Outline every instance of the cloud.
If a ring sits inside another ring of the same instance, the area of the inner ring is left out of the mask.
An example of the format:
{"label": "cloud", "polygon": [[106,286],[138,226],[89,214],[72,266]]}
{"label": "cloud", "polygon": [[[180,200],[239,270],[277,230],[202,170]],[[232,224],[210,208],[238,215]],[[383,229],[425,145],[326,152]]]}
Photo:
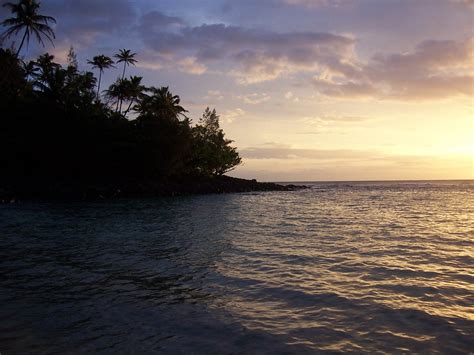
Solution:
{"label": "cloud", "polygon": [[343,98],[354,99],[364,99],[382,96],[382,92],[378,90],[375,86],[368,82],[364,83],[363,82],[359,83],[349,80],[345,82],[341,83],[330,83],[322,81],[316,78],[315,77],[313,81],[317,89],[318,89],[323,93],[328,96]]}
{"label": "cloud", "polygon": [[472,70],[474,61],[474,37],[462,41],[446,40],[430,40],[422,42],[411,52],[403,53],[383,54],[379,53],[373,56],[369,62],[361,66],[359,71],[345,74],[335,80],[329,80],[319,77],[314,77],[313,81],[317,89],[329,96],[348,98],[370,98],[408,100],[438,99],[456,96],[470,96],[474,94]]}
{"label": "cloud", "polygon": [[219,100],[219,101],[224,99],[224,97],[220,90],[208,90],[207,94],[208,95],[203,98],[213,100]]}
{"label": "cloud", "polygon": [[245,115],[246,112],[244,110],[240,108],[235,108],[237,109],[227,110],[223,112],[220,116],[223,122],[229,123],[233,123],[236,119],[244,115]]}
{"label": "cloud", "polygon": [[339,7],[353,2],[353,0],[282,0],[282,3],[287,5],[302,6],[309,8],[313,8],[326,7],[330,6],[333,7]]}
{"label": "cloud", "polygon": [[250,104],[258,104],[269,101],[272,97],[265,93],[253,93],[251,94],[237,96],[237,98],[245,103]]}
{"label": "cloud", "polygon": [[[164,56],[160,55],[153,51],[149,50],[145,50],[138,53],[136,67],[145,69],[154,70],[159,70],[169,66],[170,60]],[[176,65],[176,61],[172,64]]]}
{"label": "cloud", "polygon": [[207,71],[207,67],[205,65],[198,63],[196,58],[194,57],[188,57],[184,59],[183,59],[178,62],[178,69],[183,72],[189,74],[200,75],[206,72]]}
{"label": "cloud", "polygon": [[[240,177],[255,178],[264,180],[279,181],[350,180],[395,180],[418,179],[443,179],[464,178],[472,175],[472,158],[465,156],[441,156],[393,155],[367,151],[357,151],[358,153],[345,159],[341,156],[334,159],[245,159],[242,165],[233,173]],[[336,151],[326,151],[330,154],[341,155]]]}
{"label": "cloud", "polygon": [[138,27],[141,37],[147,46],[161,55],[167,55],[173,58],[193,57],[199,65],[219,64],[224,65],[233,64],[228,71],[240,84],[252,84],[275,79],[283,75],[304,71],[313,71],[322,68],[327,68],[336,73],[348,73],[354,71],[351,59],[354,54],[355,39],[329,33],[307,32],[292,32],[282,33],[258,29],[251,29],[238,26],[230,26],[222,24],[205,24],[198,26],[184,25],[181,20],[167,16],[157,11],[153,11],[143,16]]}
{"label": "cloud", "polygon": [[317,123],[315,124],[324,123],[358,123],[362,122],[373,121],[374,119],[370,117],[358,116],[353,116],[333,115],[335,116],[328,115],[325,115],[321,116],[309,117],[305,117],[301,120],[306,123]]}
{"label": "cloud", "polygon": [[468,6],[472,9],[474,9],[474,0],[450,0],[454,2],[463,4]]}
{"label": "cloud", "polygon": [[324,149],[301,149],[293,148],[288,145],[273,143],[268,143],[255,147],[250,147],[240,150],[240,154],[247,159],[300,159],[323,160],[357,160],[378,159],[382,158],[380,154],[375,152],[341,149],[332,150]]}
{"label": "cloud", "polygon": [[366,124],[376,120],[375,118],[359,116],[341,115],[321,115],[319,116],[309,116],[294,120],[294,121],[302,130],[294,133],[301,135],[318,135],[322,134],[345,135],[350,132],[354,133],[354,130],[368,125]]}
{"label": "cloud", "polygon": [[201,75],[207,72],[208,68],[204,65],[198,62],[195,57],[185,57],[176,61],[171,55],[157,53],[150,50],[146,50],[140,53],[139,53],[137,57],[138,61],[136,66],[140,68],[154,70],[168,69],[175,70],[188,74],[195,75]]}
{"label": "cloud", "polygon": [[300,101],[300,99],[294,95],[292,91],[287,91],[289,92],[286,92],[284,96],[286,100],[288,100],[294,102],[295,102],[295,103]]}
{"label": "cloud", "polygon": [[57,19],[56,32],[60,41],[74,42],[74,46],[86,46],[93,42],[97,37],[109,34],[129,27],[135,21],[136,15],[134,7],[129,0],[114,0],[112,7],[109,2],[93,0],[51,0],[42,2],[42,13],[50,15]]}
{"label": "cloud", "polygon": [[[154,70],[166,69],[179,71],[193,75],[225,73],[242,85],[256,84],[285,77],[298,80],[304,75],[308,76],[318,93],[330,97],[348,99],[434,100],[460,96],[473,96],[473,82],[474,42],[472,38],[461,40],[427,40],[407,52],[393,53],[377,53],[368,60],[359,59],[355,50],[357,40],[349,35],[335,34],[327,32],[263,29],[264,24],[258,28],[217,23],[194,25],[177,16],[171,16],[159,11],[146,9],[144,1],[140,6],[131,0],[115,0],[112,7],[108,1],[86,0],[51,0],[42,2],[42,13],[58,18],[56,49],[47,48],[62,59],[72,42],[80,58],[101,53],[111,55],[119,48],[129,48],[139,53],[137,67]],[[314,8],[344,6],[351,4],[360,10],[374,9],[370,15],[375,19],[386,17],[374,15],[412,7],[413,11],[427,8],[426,4],[394,4],[370,6],[370,2],[347,0],[270,0],[259,2],[248,1],[231,4],[239,10],[258,12],[270,7],[277,13],[284,11],[282,18],[287,18],[291,14],[308,13],[307,7]],[[458,11],[471,12],[464,5],[474,7],[474,0],[451,0],[442,3]],[[247,96],[239,98],[247,104],[264,102],[268,99]],[[312,28],[304,23],[299,26],[292,24],[289,28]],[[210,12],[210,4],[203,4],[203,13]],[[170,6],[170,12],[179,13],[183,9]],[[7,16],[6,8],[0,7],[0,14]],[[240,18],[226,23],[244,23]],[[322,9],[332,13],[340,10]],[[186,19],[197,20],[194,15]],[[401,20],[398,11],[395,19]],[[295,96],[288,100],[299,101]],[[394,38],[395,46],[400,38]]]}
{"label": "cloud", "polygon": [[174,16],[169,16],[158,11],[150,11],[142,16],[139,27],[139,29],[144,29],[148,31],[157,31],[166,30],[170,32],[177,31],[186,26],[182,19]]}

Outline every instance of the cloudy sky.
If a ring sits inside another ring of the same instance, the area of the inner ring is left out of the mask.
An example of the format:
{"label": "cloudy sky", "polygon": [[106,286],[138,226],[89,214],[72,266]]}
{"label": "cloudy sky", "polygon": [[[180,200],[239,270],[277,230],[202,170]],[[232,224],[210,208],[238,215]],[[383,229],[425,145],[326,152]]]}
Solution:
{"label": "cloudy sky", "polygon": [[[121,47],[138,53],[138,64],[128,73],[143,76],[147,85],[167,86],[180,97],[195,122],[206,106],[215,107],[220,114],[222,127],[238,148],[245,162],[231,175],[269,181],[313,180],[439,179],[474,178],[474,0],[42,0],[42,12],[57,18],[55,48],[47,46],[46,50],[55,54],[58,61],[63,61],[70,46],[74,46],[84,70],[87,59],[98,54],[114,55]],[[106,79],[110,82],[120,74],[118,69],[107,72]],[[34,56],[39,49],[30,45],[28,54]]]}

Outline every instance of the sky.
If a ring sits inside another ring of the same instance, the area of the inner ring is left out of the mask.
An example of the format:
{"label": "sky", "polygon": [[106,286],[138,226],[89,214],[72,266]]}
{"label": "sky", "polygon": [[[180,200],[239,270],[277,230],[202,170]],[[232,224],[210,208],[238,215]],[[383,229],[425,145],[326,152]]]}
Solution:
{"label": "sky", "polygon": [[[206,107],[215,108],[220,115],[222,127],[242,156],[244,162],[229,175],[266,181],[461,179],[474,179],[474,0],[126,0],[42,0],[41,13],[57,18],[55,47],[48,44],[43,48],[31,44],[26,55],[32,57],[44,51],[54,54],[57,62],[64,62],[69,48],[73,45],[83,70],[90,70],[86,61],[99,53],[112,56],[123,47],[137,53],[138,64],[128,70],[129,75],[141,75],[146,85],[167,86],[179,97],[195,123]],[[122,73],[117,69],[106,72],[103,83],[110,83]],[[2,8],[1,17],[7,17],[6,9]]]}

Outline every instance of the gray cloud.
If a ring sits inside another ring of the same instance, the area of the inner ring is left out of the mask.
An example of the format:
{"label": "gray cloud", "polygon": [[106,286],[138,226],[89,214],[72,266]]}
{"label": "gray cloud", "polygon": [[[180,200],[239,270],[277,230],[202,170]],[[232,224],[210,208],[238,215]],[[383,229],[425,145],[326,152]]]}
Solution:
{"label": "gray cloud", "polygon": [[[88,48],[88,55],[100,51],[106,53],[121,47],[129,47],[140,53],[140,67],[152,69],[171,68],[195,75],[211,71],[215,73],[226,73],[242,84],[256,83],[302,72],[314,76],[312,82],[318,91],[329,96],[354,99],[369,98],[405,100],[422,99],[440,99],[455,96],[473,96],[473,64],[474,40],[431,40],[422,42],[408,53],[379,53],[363,64],[355,52],[356,40],[348,36],[316,31],[292,31],[281,32],[274,30],[227,25],[220,23],[193,26],[179,17],[166,15],[162,12],[153,10],[139,14],[145,3],[139,6],[130,0],[114,0],[113,4],[102,0],[49,0],[42,3],[42,12],[57,18],[56,31],[58,35],[55,54],[64,54],[72,43],[79,50]],[[259,14],[267,10],[272,14],[284,11],[283,19],[286,14],[298,14],[312,12],[304,7],[321,7],[328,11],[336,6],[350,4],[361,10],[373,9],[372,18],[386,18],[379,13],[393,12],[396,6],[392,4],[369,7],[370,2],[347,0],[267,0],[261,1],[226,2],[240,13],[243,8]],[[438,4],[464,10],[464,4],[473,6],[474,0],[451,0]],[[428,2],[420,2],[417,6],[406,3],[398,4],[401,9],[407,9],[411,6],[414,10],[426,9]],[[2,17],[8,15],[5,8],[0,7]],[[209,11],[210,4],[203,3],[204,11]],[[139,48],[142,44],[140,38],[147,48]],[[397,12],[396,21],[402,20]]]}
{"label": "gray cloud", "polygon": [[463,4],[468,6],[472,9],[474,9],[474,0],[451,0],[451,1]]}
{"label": "gray cloud", "polygon": [[360,67],[360,71],[351,73],[344,73],[343,77],[335,80],[329,80],[319,77],[314,77],[314,83],[319,90],[330,96],[350,98],[382,98],[407,100],[420,99],[436,99],[462,95],[471,97],[474,93],[472,71],[474,60],[474,37],[461,41],[445,40],[441,41],[431,40],[420,43],[413,52],[400,54],[375,54],[371,61]]}
{"label": "gray cloud", "polygon": [[129,0],[114,0],[113,2],[93,0],[51,0],[42,2],[42,12],[57,18],[57,25],[56,30],[59,40],[66,40],[86,44],[90,44],[97,36],[109,34],[124,29],[128,28],[133,25],[136,19],[136,13],[133,6]]}
{"label": "gray cloud", "polygon": [[[350,4],[354,1],[352,0],[281,0],[282,3],[288,5],[299,6],[303,6],[308,8],[331,7],[338,7]],[[471,0],[467,0],[465,1],[469,1]]]}
{"label": "gray cloud", "polygon": [[239,150],[243,158],[250,159],[299,159],[330,160],[357,160],[378,159],[382,158],[380,154],[376,152],[372,152],[340,149],[336,150],[320,149],[301,149],[291,148],[290,146],[274,144],[268,144],[255,147],[251,147]]}
{"label": "gray cloud", "polygon": [[301,72],[313,73],[314,77],[313,82],[319,91],[329,96],[355,99],[366,98],[378,98],[404,100],[425,99],[437,99],[461,95],[468,96],[473,94],[472,84],[473,40],[469,39],[463,41],[445,40],[432,40],[421,42],[411,53],[375,54],[368,63],[361,63],[354,52],[355,40],[348,37],[329,33],[307,32],[295,32],[279,33],[267,30],[255,29],[219,24],[205,24],[198,26],[188,26],[178,17],[170,17],[156,10],[143,16],[138,27],[145,44],[164,60],[173,62],[186,58],[203,72],[211,65],[223,66],[225,72],[235,77],[238,82],[248,84],[275,79],[283,75]]}
{"label": "gray cloud", "polygon": [[350,72],[354,70],[350,62],[355,41],[350,38],[329,33],[303,32],[278,33],[270,31],[244,28],[237,26],[229,26],[222,24],[205,24],[198,26],[185,26],[181,20],[167,16],[157,11],[153,11],[143,16],[139,26],[139,31],[146,45],[162,55],[176,57],[191,56],[204,63],[215,63],[219,61],[229,60],[239,67],[229,70],[240,82],[250,83],[273,79],[283,74],[305,70],[314,70],[321,67],[327,67],[336,72]]}

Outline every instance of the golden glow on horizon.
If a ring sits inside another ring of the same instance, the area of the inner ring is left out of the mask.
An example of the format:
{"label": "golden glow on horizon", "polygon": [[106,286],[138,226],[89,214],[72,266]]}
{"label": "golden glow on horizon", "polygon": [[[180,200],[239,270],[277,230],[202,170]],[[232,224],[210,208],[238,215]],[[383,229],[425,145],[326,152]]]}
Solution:
{"label": "golden glow on horizon", "polygon": [[[232,175],[250,177],[254,175],[265,180],[321,180],[414,179],[474,179],[474,118],[472,100],[463,98],[435,102],[412,103],[375,101],[324,103],[301,99],[296,105],[289,105],[277,111],[251,113],[246,111],[245,115],[230,123],[222,123],[230,137],[239,137],[236,141],[244,157],[244,165],[237,169]],[[315,114],[315,112],[326,112],[330,114]],[[261,106],[271,105],[271,101]]]}

